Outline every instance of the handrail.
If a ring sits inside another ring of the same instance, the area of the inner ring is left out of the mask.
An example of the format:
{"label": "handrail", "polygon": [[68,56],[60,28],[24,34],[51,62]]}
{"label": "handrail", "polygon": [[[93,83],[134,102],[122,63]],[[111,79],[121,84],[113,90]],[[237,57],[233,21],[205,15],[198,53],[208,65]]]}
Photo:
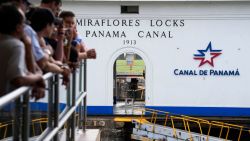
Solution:
{"label": "handrail", "polygon": [[[30,89],[32,88],[29,86],[23,86],[19,88],[1,97],[0,98],[0,108],[1,108],[7,104],[11,102],[15,99],[25,94],[25,92],[26,92]],[[49,78],[53,76],[53,74],[51,73],[45,73],[47,74],[43,75],[43,79],[47,80]]]}
{"label": "handrail", "polygon": [[[80,72],[79,70],[80,76],[79,81],[80,81],[84,80],[85,81],[77,84],[84,84],[83,91],[81,85],[78,92],[76,89],[76,70],[73,70],[71,79],[70,83],[67,88],[67,102],[66,107],[60,115],[58,115],[58,106],[53,108],[51,107],[57,114],[52,119],[51,116],[53,117],[53,113],[50,113],[53,111],[48,111],[48,126],[45,130],[36,140],[39,141],[50,140],[54,137],[54,140],[59,140],[57,136],[59,131],[67,121],[66,136],[66,140],[74,140],[75,132],[75,121],[76,115],[75,117],[75,112],[78,106],[82,107],[82,101],[85,101],[87,95],[86,88],[86,67],[86,60],[84,60],[84,63],[80,62]],[[48,101],[49,101],[49,104],[48,102],[49,108],[52,103],[53,96],[50,96]],[[54,91],[54,99],[58,99],[58,91]],[[86,113],[86,103],[84,103],[84,111],[82,112]],[[80,94],[76,99],[76,93],[80,93]],[[81,116],[78,118],[82,119],[82,114],[78,114]],[[83,124],[83,129],[85,129],[85,124]],[[82,76],[84,76],[84,79],[82,79]],[[57,100],[53,102],[57,103]],[[78,125],[80,129],[81,125]],[[57,88],[53,88],[51,89],[55,89]],[[77,123],[81,124],[81,122]]]}
{"label": "handrail", "polygon": [[[4,95],[5,96],[0,97],[0,108],[1,108],[7,104],[13,102],[11,101],[15,100],[15,111],[13,124],[12,129],[13,127],[13,140],[20,140],[20,133],[21,135],[22,140],[28,140],[29,136],[29,123],[30,113],[29,108],[30,110],[29,102],[29,98],[31,91],[32,87],[30,86],[23,86],[9,93]],[[46,80],[52,77],[53,75],[52,73],[48,73],[43,76],[43,78]],[[21,96],[23,97],[21,102]],[[22,123],[21,123],[20,119],[22,119]],[[22,115],[21,112],[22,111]],[[21,130],[21,134],[20,132]],[[22,107],[22,110],[21,109]]]}
{"label": "handrail", "polygon": [[[20,136],[21,134],[22,140],[28,140],[30,132],[29,133],[30,128],[29,123],[32,124],[31,129],[33,131],[33,135],[35,135],[34,124],[37,123],[42,124],[40,122],[47,123],[47,128],[42,131],[41,130],[42,134],[35,140],[58,140],[58,133],[61,128],[66,122],[71,123],[67,127],[67,131],[70,130],[70,135],[66,134],[66,140],[74,140],[74,135],[76,116],[76,110],[78,106],[81,107],[79,113],[79,121],[78,125],[79,129],[83,129],[84,132],[86,128],[87,111],[86,104],[86,98],[87,94],[86,89],[86,82],[87,84],[86,73],[87,69],[86,60],[80,62],[80,69],[79,74],[80,76],[78,85],[84,85],[79,87],[79,92],[76,88],[76,79],[79,79],[76,76],[76,70],[73,70],[71,80],[68,88],[68,92],[67,105],[63,112],[59,116],[59,91],[58,89],[59,79],[58,75],[51,73],[47,73],[42,77],[46,80],[48,80],[49,84],[47,84],[48,89],[48,117],[43,120],[39,119],[32,120],[32,122],[30,123],[29,98],[31,92],[32,86],[24,86],[17,89],[1,97],[0,98],[0,109],[7,104],[15,100],[15,105],[16,114],[14,115],[14,119],[12,125],[13,131],[13,140],[20,140]],[[1,124],[1,128],[8,128],[8,124]],[[6,137],[6,129],[3,136]],[[76,98],[77,93],[81,94]],[[23,97],[21,102],[21,96]],[[24,110],[20,110],[21,107]],[[22,123],[19,123],[21,119]],[[20,128],[22,132],[20,133]]]}
{"label": "handrail", "polygon": [[0,98],[0,108],[1,108],[7,104],[11,102],[15,99],[25,94],[25,92],[26,92],[31,88],[27,86],[23,86],[23,87],[17,89],[8,94],[5,95]]}
{"label": "handrail", "polygon": [[84,97],[85,97],[87,93],[83,93],[78,100],[77,99],[76,105],[71,108],[70,109],[67,113],[59,122],[58,126],[51,131],[50,132],[43,140],[46,141],[50,141],[56,134],[65,123],[74,111],[76,110],[78,104],[79,105],[81,101]]}

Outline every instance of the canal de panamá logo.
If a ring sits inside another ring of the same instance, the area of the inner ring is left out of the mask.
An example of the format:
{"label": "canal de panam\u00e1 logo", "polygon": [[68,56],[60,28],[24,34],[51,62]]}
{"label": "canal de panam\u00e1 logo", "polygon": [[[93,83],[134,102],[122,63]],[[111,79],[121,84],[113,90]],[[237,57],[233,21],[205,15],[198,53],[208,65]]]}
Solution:
{"label": "canal de panam\u00e1 logo", "polygon": [[[205,49],[201,50],[197,49],[198,53],[197,54],[193,54],[193,59],[196,60],[200,61],[199,64],[199,70],[197,67],[193,68],[194,67],[186,68],[176,68],[173,70],[173,74],[176,76],[240,76],[240,73],[238,68],[233,68],[229,67],[223,68],[223,63],[218,67],[221,69],[214,69],[214,60],[216,60],[218,56],[219,56],[222,54],[222,50],[220,49],[213,49],[211,41],[210,41],[208,45]],[[201,69],[201,66],[205,65],[206,64],[212,68],[209,69]]]}
{"label": "canal de panam\u00e1 logo", "polygon": [[194,54],[194,59],[196,60],[200,60],[200,62],[199,67],[200,67],[205,64],[209,64],[210,66],[214,67],[214,59],[222,54],[222,52],[221,54],[222,50],[216,50],[212,49],[212,47],[211,40],[206,49],[202,50],[196,50],[200,53],[198,54]]}

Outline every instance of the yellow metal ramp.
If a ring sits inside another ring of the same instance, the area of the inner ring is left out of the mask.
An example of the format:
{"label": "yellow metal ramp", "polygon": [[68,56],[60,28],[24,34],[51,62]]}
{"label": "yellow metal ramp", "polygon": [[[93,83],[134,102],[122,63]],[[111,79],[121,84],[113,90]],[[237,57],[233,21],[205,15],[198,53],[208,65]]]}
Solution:
{"label": "yellow metal ramp", "polygon": [[[204,119],[187,116],[183,115],[179,115],[163,111],[156,110],[152,109],[145,109],[142,113],[141,118],[132,119],[132,123],[135,125],[132,133],[131,138],[135,140],[148,141],[225,141],[236,140],[240,141],[242,133],[244,132],[250,135],[250,129],[243,126],[215,121],[209,121]],[[165,119],[163,124],[156,123],[159,117]],[[182,129],[178,129],[176,125],[181,123],[183,125]],[[237,137],[237,139],[230,139],[230,133]],[[219,133],[215,135],[211,133],[215,131],[215,127],[218,132]],[[193,131],[192,126],[197,126],[195,127],[199,130]],[[146,120],[145,116],[150,117],[149,120]],[[235,132],[236,129],[239,132]]]}
{"label": "yellow metal ramp", "polygon": [[139,121],[137,122],[147,123],[150,122],[146,120],[146,118],[137,117],[139,118],[131,117],[115,117],[114,120],[116,122],[132,122],[134,120]]}

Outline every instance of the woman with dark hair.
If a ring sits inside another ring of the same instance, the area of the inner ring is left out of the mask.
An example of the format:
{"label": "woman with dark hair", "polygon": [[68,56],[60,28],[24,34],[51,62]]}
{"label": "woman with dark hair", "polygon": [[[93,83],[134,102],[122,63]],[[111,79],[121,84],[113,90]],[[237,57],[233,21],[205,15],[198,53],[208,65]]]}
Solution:
{"label": "woman with dark hair", "polygon": [[62,62],[58,61],[55,61],[52,56],[54,52],[51,46],[45,42],[44,38],[46,37],[50,37],[55,27],[54,23],[55,19],[54,15],[53,14],[49,9],[43,8],[36,8],[31,15],[29,21],[30,19],[31,24],[30,24],[33,29],[37,32],[39,43],[45,54],[47,54],[49,57],[49,61],[46,66],[43,70],[46,71],[57,73],[61,73],[64,77],[64,83],[68,83],[69,79],[69,76],[70,72],[68,68],[63,67]]}
{"label": "woman with dark hair", "polygon": [[45,35],[48,36],[52,33],[54,25],[55,18],[53,14],[49,9],[41,8],[38,8],[34,9],[30,17],[31,26],[35,31],[40,33],[41,32],[46,32]]}
{"label": "woman with dark hair", "polygon": [[[29,19],[31,23],[31,27],[37,32],[39,43],[42,48],[44,52],[45,53],[50,57],[51,57],[53,53],[53,49],[45,42],[44,37],[49,37],[52,33],[54,28],[54,24],[55,18],[51,11],[47,9],[43,8],[35,8],[37,9],[33,10]],[[50,58],[50,61],[54,62],[53,58]]]}

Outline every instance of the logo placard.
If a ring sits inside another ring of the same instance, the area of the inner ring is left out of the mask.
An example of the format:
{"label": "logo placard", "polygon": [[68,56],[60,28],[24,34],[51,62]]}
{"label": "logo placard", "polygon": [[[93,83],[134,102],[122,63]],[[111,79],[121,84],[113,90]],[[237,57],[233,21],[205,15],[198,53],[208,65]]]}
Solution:
{"label": "logo placard", "polygon": [[194,54],[194,59],[196,60],[200,60],[199,68],[200,67],[204,65],[204,64],[208,64],[213,67],[214,67],[214,59],[216,58],[222,54],[222,50],[214,50],[213,51],[212,46],[211,42],[210,42],[205,50],[198,50],[199,54]]}

